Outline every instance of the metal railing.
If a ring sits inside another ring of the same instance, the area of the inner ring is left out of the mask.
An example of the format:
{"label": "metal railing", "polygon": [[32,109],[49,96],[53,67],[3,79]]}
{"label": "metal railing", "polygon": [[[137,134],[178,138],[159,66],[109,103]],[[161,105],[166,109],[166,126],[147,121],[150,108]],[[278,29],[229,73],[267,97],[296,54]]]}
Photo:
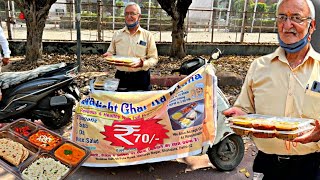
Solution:
{"label": "metal railing", "polygon": [[[258,43],[273,43],[277,42],[277,38],[275,20],[274,14],[246,12],[246,18],[243,24],[243,12],[228,11],[227,9],[222,9],[215,8],[211,9],[189,9],[185,21],[185,42],[240,42],[243,35],[243,42]],[[99,0],[95,3],[81,3],[81,40],[90,41],[110,41],[115,30],[121,29],[124,25],[123,6],[111,6],[105,5]],[[43,34],[43,40],[76,40],[75,17],[74,4],[72,3],[55,3],[63,5],[63,8],[50,11]],[[171,42],[171,32],[172,26],[171,21],[171,17],[167,15],[165,11],[160,8],[152,7],[142,8],[142,18],[140,23],[142,27],[151,31],[155,38],[156,42]],[[20,11],[14,14],[15,19],[6,17],[6,11],[1,11],[0,15],[7,18],[0,18],[1,24],[7,35],[11,34],[11,39],[26,39],[26,26],[24,20],[18,19]],[[15,23],[11,23],[8,29],[8,19]],[[254,20],[253,15],[256,17]],[[241,29],[244,28],[242,33]]]}

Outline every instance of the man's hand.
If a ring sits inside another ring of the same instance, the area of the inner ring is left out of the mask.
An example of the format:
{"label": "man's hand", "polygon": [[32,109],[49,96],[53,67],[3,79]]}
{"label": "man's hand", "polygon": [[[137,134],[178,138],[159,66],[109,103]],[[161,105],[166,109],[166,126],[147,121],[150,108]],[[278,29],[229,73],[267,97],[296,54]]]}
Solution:
{"label": "man's hand", "polygon": [[135,62],[130,64],[130,67],[134,68],[143,67],[143,61],[141,58],[139,62]]}
{"label": "man's hand", "polygon": [[223,114],[227,117],[236,116],[244,115],[248,114],[241,109],[242,108],[236,107],[232,107],[228,109],[223,111]]}
{"label": "man's hand", "polygon": [[4,66],[8,64],[9,64],[10,60],[10,58],[3,58],[2,61]]}
{"label": "man's hand", "polygon": [[299,142],[304,144],[307,143],[314,142],[318,142],[320,139],[320,122],[319,120],[315,120],[315,125],[314,129],[303,135],[294,139],[293,141],[295,142]]}
{"label": "man's hand", "polygon": [[107,52],[103,54],[103,56],[107,57],[110,56],[114,55],[108,52]]}

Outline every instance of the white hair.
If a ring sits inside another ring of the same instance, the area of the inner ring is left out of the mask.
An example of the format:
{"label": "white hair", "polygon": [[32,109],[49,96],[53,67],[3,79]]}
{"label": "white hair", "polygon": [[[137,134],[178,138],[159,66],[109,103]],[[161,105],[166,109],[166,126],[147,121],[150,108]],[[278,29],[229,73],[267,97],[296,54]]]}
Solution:
{"label": "white hair", "polygon": [[128,2],[125,7],[124,9],[125,11],[127,7],[130,6],[136,6],[137,9],[139,14],[141,14],[141,9],[139,5],[137,3],[133,2]]}
{"label": "white hair", "polygon": [[[310,16],[314,21],[315,17],[315,8],[313,2],[310,0],[304,0],[306,1],[310,11]],[[282,4],[283,0],[279,0],[277,4],[276,11],[276,15],[278,15],[278,10],[280,5]]]}

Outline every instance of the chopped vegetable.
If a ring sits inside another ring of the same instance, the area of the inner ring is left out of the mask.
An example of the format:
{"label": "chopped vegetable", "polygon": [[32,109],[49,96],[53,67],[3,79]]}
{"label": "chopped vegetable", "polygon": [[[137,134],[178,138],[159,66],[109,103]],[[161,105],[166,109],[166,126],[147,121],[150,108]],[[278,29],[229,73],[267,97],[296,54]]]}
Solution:
{"label": "chopped vegetable", "polygon": [[30,135],[31,131],[30,127],[28,126],[23,126],[21,127],[16,127],[15,126],[14,131],[20,134],[21,135],[26,137]]}
{"label": "chopped vegetable", "polygon": [[72,150],[64,150],[64,154],[67,155],[71,155],[72,154]]}

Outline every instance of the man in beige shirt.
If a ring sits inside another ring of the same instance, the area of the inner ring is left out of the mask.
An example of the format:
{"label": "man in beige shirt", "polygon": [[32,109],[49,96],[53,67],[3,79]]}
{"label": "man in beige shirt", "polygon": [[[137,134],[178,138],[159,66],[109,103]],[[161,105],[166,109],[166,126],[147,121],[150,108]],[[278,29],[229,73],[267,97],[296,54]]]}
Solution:
{"label": "man in beige shirt", "polygon": [[259,151],[254,161],[253,167],[253,171],[263,173],[265,179],[316,179],[317,173],[319,169],[320,133],[320,127],[319,123],[320,115],[320,92],[306,93],[306,92],[320,88],[320,82],[317,88],[313,87],[320,81],[320,54],[313,49],[310,43],[311,35],[315,29],[315,10],[311,0],[279,0],[276,13],[277,18],[278,36],[280,47],[271,54],[256,59],[251,65],[248,72],[240,94],[233,107],[223,113],[228,116],[234,116],[252,113],[286,117],[306,117],[316,119],[315,128],[307,134],[290,142],[275,138],[260,138],[252,137]]}
{"label": "man in beige shirt", "polygon": [[141,18],[141,10],[138,4],[133,2],[129,2],[125,7],[125,13],[124,11],[126,27],[116,32],[115,33],[108,49],[104,56],[110,56],[114,55],[121,56],[137,57],[140,58],[140,61],[124,66],[116,66],[117,70],[115,77],[120,79],[118,90],[122,91],[151,90],[150,81],[150,68],[156,65],[158,61],[158,55],[156,46],[154,38],[152,34],[148,31],[139,26],[139,22]]}

